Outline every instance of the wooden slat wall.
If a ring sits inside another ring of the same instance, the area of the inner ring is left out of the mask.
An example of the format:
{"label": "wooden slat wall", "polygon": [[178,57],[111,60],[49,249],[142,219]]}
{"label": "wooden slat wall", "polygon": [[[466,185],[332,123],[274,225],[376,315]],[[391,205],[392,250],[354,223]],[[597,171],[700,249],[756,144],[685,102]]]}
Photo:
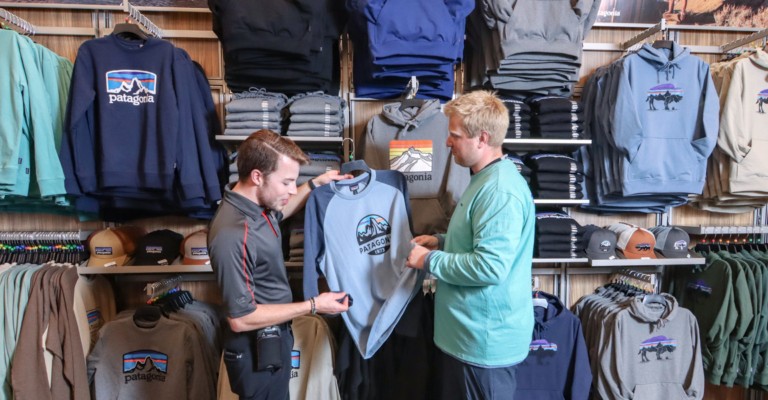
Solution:
{"label": "wooden slat wall", "polygon": [[[122,12],[32,8],[5,8],[37,26],[92,28],[102,30],[124,20],[126,15]],[[173,44],[186,50],[192,58],[202,65],[211,83],[213,97],[221,117],[227,90],[222,78],[224,74],[220,46],[217,40],[208,38],[170,38]],[[101,221],[79,222],[75,218],[43,214],[18,214],[0,213],[0,231],[27,230],[95,230],[107,225]],[[752,225],[753,214],[725,215],[704,212],[687,206],[675,209],[670,218],[671,224],[688,225]],[[180,31],[210,31],[210,14],[193,12],[144,12],[146,16],[162,29]],[[386,101],[354,100],[347,83],[341,92],[350,105],[350,126],[355,142],[359,143],[369,119],[381,111],[381,107]],[[678,42],[685,45],[717,46],[747,35],[739,32],[705,31],[680,31]],[[619,220],[649,227],[656,224],[656,215],[627,214],[603,216],[584,213],[574,209],[571,213],[581,224],[606,225]],[[80,44],[93,37],[58,35],[36,35],[34,39],[62,56],[74,61]],[[186,234],[205,227],[205,222],[181,218],[166,217],[134,221],[150,230],[165,228]],[[126,278],[115,278],[119,307],[135,306],[147,300],[143,292],[144,282]],[[607,281],[608,276],[604,274],[570,276],[569,299],[562,299],[569,305]],[[581,71],[580,86],[596,68],[618,59],[624,53],[615,51],[585,51]],[[587,42],[600,43],[620,43],[639,33],[642,29],[596,28],[588,35]],[[197,282],[184,282],[183,287],[192,291],[195,297],[205,301],[218,302],[219,294],[215,284],[208,279]],[[751,393],[741,388],[727,388],[708,385],[705,398],[723,400],[746,399]],[[554,282],[558,277],[540,276],[540,290],[554,292]],[[701,54],[708,63],[718,61],[719,55]],[[349,65],[345,65],[343,71],[346,77]]]}

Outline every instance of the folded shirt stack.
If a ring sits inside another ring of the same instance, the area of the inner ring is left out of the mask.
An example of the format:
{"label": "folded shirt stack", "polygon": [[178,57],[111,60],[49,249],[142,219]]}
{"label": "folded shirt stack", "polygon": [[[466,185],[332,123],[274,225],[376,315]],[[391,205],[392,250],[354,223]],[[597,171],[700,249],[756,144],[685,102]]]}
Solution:
{"label": "folded shirt stack", "polygon": [[327,95],[320,92],[297,94],[289,100],[285,108],[285,114],[287,121],[287,136],[313,136],[336,137],[341,136],[345,122],[343,112],[346,105],[345,101],[339,97]]}
{"label": "folded shirt stack", "polygon": [[540,258],[578,258],[583,251],[582,239],[583,229],[579,223],[566,214],[558,212],[540,212],[536,214],[536,223],[534,249],[534,256]]}
{"label": "folded shirt stack", "polygon": [[583,109],[580,103],[564,97],[556,96],[545,96],[527,99],[532,111],[531,122],[531,136],[549,139],[579,139],[585,137],[584,130],[584,120]]}
{"label": "folded shirt stack", "polygon": [[527,166],[521,158],[516,155],[512,153],[504,153],[504,157],[512,161],[515,165],[520,173],[530,186],[532,172],[530,167]]}
{"label": "folded shirt stack", "polygon": [[510,124],[506,134],[506,139],[516,139],[531,138],[531,110],[530,106],[520,100],[506,99],[502,100],[509,112]]}
{"label": "folded shirt stack", "polygon": [[263,129],[267,129],[279,133],[281,132],[281,112],[287,101],[287,97],[283,94],[279,93],[272,93],[262,89],[251,88],[251,90],[233,95],[233,100],[225,106],[226,111],[224,135],[237,135],[248,136],[254,132]]}
{"label": "folded shirt stack", "polygon": [[571,157],[559,154],[551,154],[546,153],[532,155],[527,157],[525,163],[532,169],[531,178],[531,191],[535,198],[540,199],[570,199],[575,200],[584,198],[583,187],[584,176],[583,173],[583,166]]}
{"label": "folded shirt stack", "polygon": [[330,170],[340,170],[341,159],[338,155],[333,153],[313,152],[308,152],[309,164],[300,166],[299,176],[297,180],[297,186],[306,182],[310,179],[322,174]]}

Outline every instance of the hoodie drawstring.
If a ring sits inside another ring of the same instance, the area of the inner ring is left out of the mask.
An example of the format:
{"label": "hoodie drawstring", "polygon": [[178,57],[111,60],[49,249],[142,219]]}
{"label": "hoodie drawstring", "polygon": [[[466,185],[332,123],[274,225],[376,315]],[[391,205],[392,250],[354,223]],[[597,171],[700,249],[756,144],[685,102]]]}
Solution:
{"label": "hoodie drawstring", "polygon": [[660,83],[660,71],[664,70],[667,83],[670,79],[670,69],[672,73],[672,79],[675,79],[675,69],[682,69],[679,65],[670,61],[669,61],[657,69],[657,83]]}

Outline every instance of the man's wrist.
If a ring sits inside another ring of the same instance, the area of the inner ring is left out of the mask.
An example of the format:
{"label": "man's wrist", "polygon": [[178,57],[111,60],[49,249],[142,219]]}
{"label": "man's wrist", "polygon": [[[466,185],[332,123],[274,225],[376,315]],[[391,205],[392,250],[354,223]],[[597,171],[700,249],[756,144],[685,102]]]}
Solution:
{"label": "man's wrist", "polygon": [[317,185],[315,184],[313,179],[309,179],[308,181],[308,185],[311,191],[317,188]]}
{"label": "man's wrist", "polygon": [[314,296],[309,298],[310,306],[310,313],[311,315],[315,315],[317,314],[316,303]]}

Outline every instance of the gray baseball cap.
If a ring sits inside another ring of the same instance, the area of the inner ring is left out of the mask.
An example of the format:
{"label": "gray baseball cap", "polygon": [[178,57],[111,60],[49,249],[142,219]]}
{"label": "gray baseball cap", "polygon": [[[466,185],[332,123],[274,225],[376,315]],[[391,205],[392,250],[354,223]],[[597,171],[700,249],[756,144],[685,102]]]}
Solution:
{"label": "gray baseball cap", "polygon": [[690,258],[691,256],[688,247],[690,240],[689,234],[680,228],[669,226],[660,226],[652,228],[652,231],[656,237],[656,243],[654,249],[660,254],[666,258]]}
{"label": "gray baseball cap", "polygon": [[588,258],[593,259],[613,259],[617,258],[615,250],[616,248],[616,234],[608,229],[604,229],[594,225],[588,225],[584,227],[583,242],[585,246],[585,253]]}

